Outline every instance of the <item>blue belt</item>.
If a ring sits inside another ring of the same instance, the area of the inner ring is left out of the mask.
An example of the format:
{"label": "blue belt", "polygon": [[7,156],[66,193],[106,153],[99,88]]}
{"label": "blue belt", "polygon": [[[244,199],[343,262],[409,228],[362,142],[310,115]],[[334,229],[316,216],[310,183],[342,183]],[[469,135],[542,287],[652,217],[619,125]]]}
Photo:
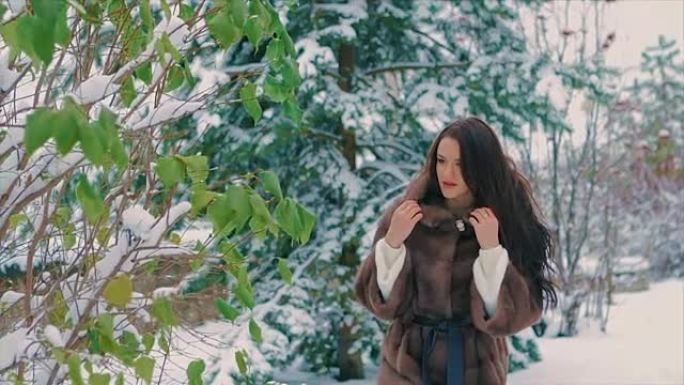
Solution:
{"label": "blue belt", "polygon": [[437,340],[437,332],[447,332],[447,369],[446,367],[447,380],[446,385],[460,385],[464,384],[465,378],[465,364],[463,327],[471,325],[470,321],[466,319],[451,319],[435,320],[419,316],[415,316],[414,322],[428,329],[427,340],[423,341],[422,347],[421,370],[422,385],[432,385],[429,367],[429,360],[435,344]]}

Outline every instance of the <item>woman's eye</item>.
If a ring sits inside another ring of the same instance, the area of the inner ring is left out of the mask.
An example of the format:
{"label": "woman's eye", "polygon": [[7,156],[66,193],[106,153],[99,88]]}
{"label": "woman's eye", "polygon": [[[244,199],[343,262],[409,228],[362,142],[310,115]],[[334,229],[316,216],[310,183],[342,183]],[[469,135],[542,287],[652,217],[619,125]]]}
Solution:
{"label": "woman's eye", "polygon": [[444,163],[444,160],[442,159],[438,159],[438,163]]}

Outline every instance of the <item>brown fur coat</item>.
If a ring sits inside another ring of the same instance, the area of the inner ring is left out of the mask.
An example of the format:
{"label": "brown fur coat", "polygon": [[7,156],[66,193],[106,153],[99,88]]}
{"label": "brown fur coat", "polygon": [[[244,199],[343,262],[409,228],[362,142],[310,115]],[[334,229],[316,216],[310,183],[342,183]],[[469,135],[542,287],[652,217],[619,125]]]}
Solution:
{"label": "brown fur coat", "polygon": [[[508,368],[508,345],[505,337],[520,331],[536,322],[541,315],[542,309],[533,297],[532,284],[511,261],[506,268],[498,298],[496,311],[491,318],[487,316],[483,301],[473,281],[472,266],[479,253],[479,245],[472,227],[468,222],[465,231],[461,232],[455,227],[455,215],[443,206],[421,204],[423,216],[404,243],[407,253],[403,268],[394,284],[388,301],[384,300],[377,283],[375,259],[375,243],[387,234],[393,210],[406,199],[419,199],[425,191],[423,186],[417,178],[409,186],[405,195],[391,203],[381,217],[373,241],[373,248],[358,270],[355,285],[355,293],[358,301],[380,319],[393,321],[382,343],[382,359],[378,381],[378,385],[420,385],[422,344],[426,334],[422,327],[413,321],[415,315],[439,318],[464,317],[472,322],[463,329],[465,362],[465,385],[505,385]],[[430,376],[434,385],[445,385],[447,350],[445,333],[439,332],[430,359]],[[460,215],[464,220],[473,208],[469,208]]]}

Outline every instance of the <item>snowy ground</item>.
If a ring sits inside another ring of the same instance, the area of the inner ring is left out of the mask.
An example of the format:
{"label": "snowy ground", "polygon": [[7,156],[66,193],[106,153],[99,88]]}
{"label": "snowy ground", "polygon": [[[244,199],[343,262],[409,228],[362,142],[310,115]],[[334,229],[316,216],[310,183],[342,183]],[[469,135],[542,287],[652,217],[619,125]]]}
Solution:
{"label": "snowy ground", "polygon": [[[528,369],[511,374],[508,379],[508,385],[684,385],[684,280],[670,280],[662,283],[651,284],[650,290],[641,293],[619,294],[614,297],[616,304],[612,307],[608,327],[608,333],[604,334],[592,327],[585,327],[578,337],[563,339],[538,339],[543,361],[532,365]],[[283,373],[277,377],[279,381],[292,385],[306,384],[311,385],[375,385],[374,376],[376,369],[370,369],[366,371],[369,379],[339,383],[332,379],[299,373]]]}

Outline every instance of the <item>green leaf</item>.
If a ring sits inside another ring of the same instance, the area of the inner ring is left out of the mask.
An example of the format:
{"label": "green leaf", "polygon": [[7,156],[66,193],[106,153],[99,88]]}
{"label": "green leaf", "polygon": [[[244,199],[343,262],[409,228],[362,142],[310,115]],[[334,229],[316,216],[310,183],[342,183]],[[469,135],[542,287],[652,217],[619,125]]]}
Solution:
{"label": "green leaf", "polygon": [[252,319],[250,319],[249,324],[249,331],[252,338],[259,344],[262,342],[262,332],[260,327],[257,323],[257,322]]}
{"label": "green leaf", "polygon": [[98,121],[93,123],[79,128],[80,145],[87,158],[95,164],[102,164],[103,162],[106,149],[103,143],[103,138],[106,134]]}
{"label": "green leaf", "polygon": [[145,84],[150,85],[152,79],[152,75],[151,62],[147,61],[146,62],[139,66],[134,72],[135,76],[139,79],[142,80]]}
{"label": "green leaf", "polygon": [[234,24],[233,20],[229,15],[222,11],[212,15],[208,13],[205,21],[208,27],[210,33],[223,49],[227,49],[228,48],[238,41],[241,35],[241,29]]}
{"label": "green leaf", "polygon": [[309,239],[315,223],[316,218],[314,214],[310,212],[301,205],[297,204],[298,215],[300,219],[301,225],[300,233],[298,234],[299,238],[300,244],[306,244]]}
{"label": "green leaf", "polygon": [[195,10],[193,8],[190,4],[182,3],[180,6],[180,18],[187,23],[187,22],[191,20],[194,15]]}
{"label": "green leaf", "polygon": [[301,78],[299,74],[298,65],[295,59],[291,58],[287,58],[283,60],[284,65],[282,66],[281,71],[283,75],[283,83],[285,87],[292,88],[296,88],[301,82]]}
{"label": "green leaf", "polygon": [[14,230],[15,228],[16,230],[17,226],[23,222],[29,222],[29,217],[24,213],[18,213],[10,216],[9,221],[10,225],[10,229]]}
{"label": "green leaf", "polygon": [[67,250],[71,249],[76,243],[75,230],[75,225],[70,223],[65,228],[63,232],[63,238],[64,236],[63,245],[64,249]]}
{"label": "green leaf", "polygon": [[264,94],[266,95],[274,101],[279,103],[284,101],[289,97],[291,93],[290,89],[274,76],[269,74],[266,78],[264,85]]}
{"label": "green leaf", "polygon": [[199,184],[204,185],[209,174],[208,157],[201,155],[195,155],[193,156],[177,156],[185,165],[187,169],[187,172],[194,184]]}
{"label": "green leaf", "polygon": [[189,385],[203,385],[202,374],[204,372],[206,365],[202,359],[198,359],[191,362],[188,366],[186,371],[189,382]]}
{"label": "green leaf", "polygon": [[295,97],[292,95],[286,99],[283,104],[283,110],[286,116],[290,117],[293,121],[297,123],[301,123],[303,113],[296,101]]}
{"label": "green leaf", "polygon": [[171,303],[168,298],[164,297],[157,297],[154,301],[151,307],[151,313],[162,325],[167,326],[174,326],[178,325],[178,322],[173,311]]}
{"label": "green leaf", "polygon": [[131,333],[130,331],[124,330],[119,340],[121,344],[121,349],[117,353],[117,357],[123,361],[127,365],[133,365],[134,359],[140,355],[140,344],[135,334]]}
{"label": "green leaf", "polygon": [[131,301],[133,287],[132,282],[127,274],[121,274],[109,281],[105,287],[104,292],[104,296],[108,303],[118,307],[123,307]]}
{"label": "green leaf", "polygon": [[31,32],[32,41],[34,50],[46,66],[50,64],[53,58],[55,38],[55,28],[57,21],[57,16],[59,12],[60,6],[64,7],[64,1],[59,2],[52,0],[33,0],[32,5],[35,16],[32,19]]}
{"label": "green leaf", "polygon": [[280,61],[283,56],[284,50],[282,40],[278,38],[273,38],[269,43],[266,49],[265,55],[268,59],[268,60],[272,62],[276,62]]}
{"label": "green leaf", "polygon": [[89,376],[89,377],[88,381],[90,385],[108,385],[111,379],[111,378],[110,374],[104,373],[94,373]]}
{"label": "green leaf", "polygon": [[183,58],[183,57],[177,49],[171,42],[167,33],[163,33],[160,39],[160,43],[163,45],[165,53],[169,53],[176,62],[180,62]]}
{"label": "green leaf", "polygon": [[63,2],[59,2],[59,9],[57,12],[55,22],[55,42],[61,46],[66,48],[71,39],[71,32],[67,23],[67,5]]}
{"label": "green leaf", "polygon": [[67,362],[69,375],[72,384],[77,385],[84,385],[84,383],[81,372],[80,363],[80,359],[77,354],[73,353],[68,357]]}
{"label": "green leaf", "polygon": [[24,139],[24,143],[27,153],[30,155],[47,141],[52,135],[54,127],[51,122],[54,116],[54,112],[44,107],[39,107],[27,117],[27,121]]}
{"label": "green leaf", "polygon": [[207,213],[213,225],[215,233],[222,232],[228,234],[234,230],[240,231],[250,218],[251,212],[251,208],[248,194],[244,187],[231,185],[224,194],[218,195],[215,200],[211,203],[207,209]]}
{"label": "green leaf", "polygon": [[252,217],[249,224],[252,231],[256,233],[257,237],[264,239],[266,235],[263,231],[271,222],[271,216],[265,203],[263,199],[257,194],[250,194],[249,198],[252,209]]}
{"label": "green leaf", "polygon": [[57,289],[52,296],[51,305],[48,312],[48,319],[50,323],[56,326],[60,327],[65,325],[66,316],[68,315],[68,308],[62,292],[61,290]]}
{"label": "green leaf", "polygon": [[293,275],[291,271],[287,265],[286,260],[282,258],[278,258],[278,269],[282,279],[285,282],[289,285],[292,285],[293,281]]}
{"label": "green leaf", "polygon": [[197,80],[192,74],[189,62],[188,63],[187,57],[183,62],[183,70],[185,78],[185,79],[188,83],[190,88],[192,89],[195,85],[197,82]]}
{"label": "green leaf", "polygon": [[142,343],[145,349],[145,354],[148,354],[151,350],[154,344],[155,337],[151,334],[147,333],[143,335],[142,339]]}
{"label": "green leaf", "polygon": [[174,90],[181,86],[185,79],[184,71],[182,67],[176,64],[170,68],[167,76],[166,83],[164,90],[165,92],[169,92]]}
{"label": "green leaf", "polygon": [[163,157],[158,159],[155,169],[165,187],[169,188],[173,187],[177,183],[183,181],[186,172],[185,165],[181,160],[174,156],[170,156],[168,157]]}
{"label": "green leaf", "polygon": [[53,116],[52,121],[54,137],[56,142],[58,152],[62,155],[69,153],[76,142],[78,138],[79,129],[75,120],[71,113],[67,110],[63,110],[61,111],[57,111]]}
{"label": "green leaf", "polygon": [[245,85],[241,88],[240,92],[240,96],[243,104],[245,108],[250,115],[253,119],[255,123],[261,118],[262,114],[262,109],[257,99],[256,92],[256,84],[251,82],[247,81]]}
{"label": "green leaf", "polygon": [[217,309],[227,320],[233,321],[239,316],[240,312],[221,298],[217,298],[214,302]]}
{"label": "green leaf", "polygon": [[261,182],[264,189],[266,191],[279,200],[283,200],[283,195],[281,189],[278,177],[273,171],[267,170],[260,173]]}
{"label": "green leaf", "polygon": [[242,28],[246,21],[247,15],[248,10],[244,0],[227,0],[228,5],[226,10],[234,22],[236,26]]}
{"label": "green leaf", "polygon": [[249,5],[249,12],[250,16],[255,16],[259,24],[261,30],[266,32],[269,36],[271,31],[272,26],[271,17],[267,9],[265,9],[260,0],[250,0]]}
{"label": "green leaf", "polygon": [[191,196],[191,212],[192,216],[197,216],[201,210],[214,200],[219,194],[209,191],[202,189],[193,189]]}
{"label": "green leaf", "polygon": [[149,32],[153,31],[155,23],[152,13],[149,0],[141,0],[140,4],[140,8],[139,12],[142,20],[142,26],[144,31]]}
{"label": "green leaf", "polygon": [[255,50],[258,49],[260,40],[263,32],[261,26],[258,15],[251,15],[247,20],[244,26],[244,31],[250,42],[255,48]]}
{"label": "green leaf", "polygon": [[247,286],[243,284],[238,284],[234,286],[234,291],[235,295],[241,304],[246,307],[253,309],[255,304],[253,293],[249,290]]}
{"label": "green leaf", "polygon": [[104,201],[89,183],[84,174],[81,174],[79,182],[76,188],[76,195],[81,204],[86,217],[91,223],[95,223],[105,212]]}
{"label": "green leaf", "polygon": [[149,385],[152,379],[154,369],[155,361],[153,358],[146,356],[141,356],[136,360],[134,364],[135,370],[137,376],[142,379]]}
{"label": "green leaf", "polygon": [[133,101],[137,95],[134,85],[132,76],[128,75],[122,83],[120,91],[120,96],[123,102],[126,107],[130,107]]}
{"label": "green leaf", "polygon": [[160,4],[163,11],[167,20],[170,20],[172,15],[171,10],[168,4],[167,0],[161,0]]}
{"label": "green leaf", "polygon": [[163,334],[161,334],[158,339],[158,345],[162,351],[163,352],[166,354],[169,354],[169,345],[167,337]]}
{"label": "green leaf", "polygon": [[235,359],[238,366],[239,370],[242,375],[246,374],[247,372],[246,354],[242,351],[236,351],[235,354]]}
{"label": "green leaf", "polygon": [[308,242],[316,217],[307,210],[289,198],[286,198],[279,202],[274,212],[274,216],[279,226],[289,235],[294,239],[298,240],[302,244]]}
{"label": "green leaf", "polygon": [[224,254],[224,259],[227,263],[232,264],[239,264],[245,262],[245,257],[242,255],[237,247],[237,245],[227,240],[223,240],[220,245],[219,248],[222,254]]}

